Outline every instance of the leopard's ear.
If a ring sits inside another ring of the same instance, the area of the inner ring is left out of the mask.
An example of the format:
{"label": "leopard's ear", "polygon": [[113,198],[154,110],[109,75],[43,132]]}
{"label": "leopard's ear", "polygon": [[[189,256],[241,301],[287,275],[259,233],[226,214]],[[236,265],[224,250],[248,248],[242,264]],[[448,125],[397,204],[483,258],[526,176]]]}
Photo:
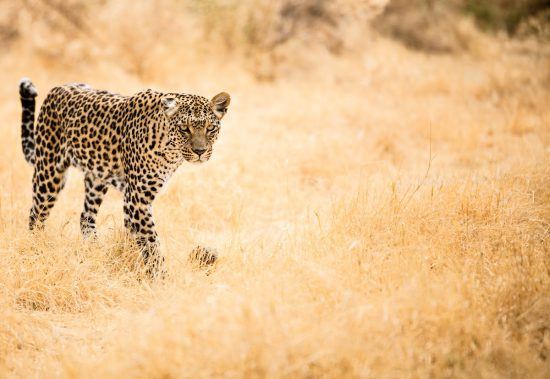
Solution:
{"label": "leopard's ear", "polygon": [[162,103],[164,110],[165,114],[169,117],[170,117],[175,114],[179,107],[179,103],[176,97],[171,95],[167,95],[162,99]]}
{"label": "leopard's ear", "polygon": [[211,106],[214,113],[217,117],[219,119],[220,119],[226,114],[228,106],[229,106],[230,102],[230,96],[229,94],[225,92],[221,92],[212,98],[211,102]]}

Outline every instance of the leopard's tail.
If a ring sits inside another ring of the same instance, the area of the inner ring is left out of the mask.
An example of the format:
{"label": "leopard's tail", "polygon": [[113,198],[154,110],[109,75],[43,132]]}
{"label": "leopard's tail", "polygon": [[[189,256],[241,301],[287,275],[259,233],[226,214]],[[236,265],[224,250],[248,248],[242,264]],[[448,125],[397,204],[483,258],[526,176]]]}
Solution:
{"label": "leopard's tail", "polygon": [[19,91],[22,107],[21,139],[22,143],[22,148],[26,161],[33,166],[35,162],[35,147],[34,134],[35,108],[36,104],[35,99],[38,93],[33,83],[27,78],[22,78],[19,83]]}

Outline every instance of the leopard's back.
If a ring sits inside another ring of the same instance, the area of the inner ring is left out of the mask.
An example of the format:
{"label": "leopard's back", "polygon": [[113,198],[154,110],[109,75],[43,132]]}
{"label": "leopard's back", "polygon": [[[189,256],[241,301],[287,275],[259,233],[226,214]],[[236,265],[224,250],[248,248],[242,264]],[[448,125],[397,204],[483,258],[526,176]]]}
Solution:
{"label": "leopard's back", "polygon": [[[79,168],[86,172],[90,171],[99,176],[119,175],[122,171],[121,142],[123,137],[124,119],[127,115],[126,107],[129,97],[93,89],[83,84],[69,84],[53,88],[48,94],[41,108],[34,133],[37,157],[50,157],[54,160],[58,160],[57,164],[66,166],[71,165]],[[52,150],[60,153],[52,155]]]}

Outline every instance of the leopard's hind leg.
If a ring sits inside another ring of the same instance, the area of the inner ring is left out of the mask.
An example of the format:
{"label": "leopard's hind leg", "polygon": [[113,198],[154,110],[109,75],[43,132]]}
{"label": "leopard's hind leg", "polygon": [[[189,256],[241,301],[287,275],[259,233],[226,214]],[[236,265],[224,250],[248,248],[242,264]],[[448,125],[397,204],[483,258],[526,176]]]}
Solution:
{"label": "leopard's hind leg", "polygon": [[32,206],[30,212],[29,228],[32,230],[36,228],[42,228],[44,223],[48,217],[53,206],[64,184],[66,167],[62,167],[58,168],[46,165],[37,158],[33,179],[33,193]]}
{"label": "leopard's hind leg", "polygon": [[51,100],[47,97],[40,111],[33,135],[34,143],[34,173],[32,183],[33,194],[32,205],[30,212],[29,228],[32,230],[36,228],[41,228],[48,217],[53,206],[65,182],[65,174],[69,164],[65,155],[66,145],[65,137],[62,130],[62,126],[58,123],[54,105]]}
{"label": "leopard's hind leg", "polygon": [[95,177],[93,174],[87,173],[84,180],[85,184],[85,193],[84,208],[80,218],[80,224],[82,235],[86,238],[95,235],[96,227],[96,218],[101,204],[108,189],[108,186],[101,180]]}

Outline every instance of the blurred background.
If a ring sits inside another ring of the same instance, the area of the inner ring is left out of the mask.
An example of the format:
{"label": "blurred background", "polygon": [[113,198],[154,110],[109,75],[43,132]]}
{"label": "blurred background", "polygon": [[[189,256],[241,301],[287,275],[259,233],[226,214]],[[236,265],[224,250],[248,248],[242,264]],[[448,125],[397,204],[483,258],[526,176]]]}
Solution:
{"label": "blurred background", "polygon": [[[530,39],[542,43],[549,38],[548,23],[550,3],[546,0],[356,0],[290,0],[258,1],[207,0],[203,1],[143,0],[130,5],[119,1],[99,0],[86,1],[26,0],[1,0],[0,39],[3,55],[31,55],[35,63],[51,65],[51,70],[78,66],[81,71],[97,66],[99,61],[116,67],[125,74],[137,77],[143,81],[170,83],[172,69],[182,70],[199,62],[208,66],[220,64],[221,56],[225,65],[235,63],[258,80],[273,80],[278,77],[307,72],[326,54],[336,56],[366,51],[374,32],[395,40],[411,49],[430,54],[452,54],[474,52],[484,48],[479,40],[486,36],[498,39],[508,38],[522,40]],[[178,71],[182,77],[186,71]]]}
{"label": "blurred background", "polygon": [[[427,377],[548,378],[550,349],[550,279],[549,273],[550,160],[550,1],[546,0],[165,0],[0,0],[0,320],[0,376],[114,377]],[[170,273],[165,283],[149,284],[137,276],[138,255],[123,244],[122,196],[110,190],[97,218],[100,238],[92,245],[81,240],[78,222],[83,200],[82,174],[73,169],[42,235],[27,233],[32,171],[21,153],[18,80],[29,76],[39,89],[38,106],[51,87],[68,82],[85,82],[93,87],[129,95],[148,88],[211,96],[223,90],[233,97],[211,160],[203,165],[182,165],[155,203],[154,215]],[[210,276],[194,269],[187,261],[188,252],[198,244],[217,248],[221,259]]]}

